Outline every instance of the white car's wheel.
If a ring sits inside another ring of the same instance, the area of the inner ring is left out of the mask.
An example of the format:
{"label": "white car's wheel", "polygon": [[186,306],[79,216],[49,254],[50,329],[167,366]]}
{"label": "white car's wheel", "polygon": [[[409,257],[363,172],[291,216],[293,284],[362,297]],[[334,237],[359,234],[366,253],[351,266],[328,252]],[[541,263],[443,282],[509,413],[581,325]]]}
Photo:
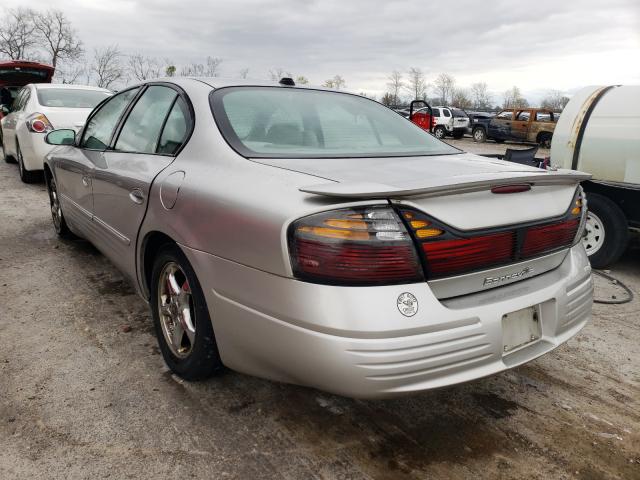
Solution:
{"label": "white car's wheel", "polygon": [[601,249],[604,244],[605,238],[605,228],[601,219],[593,212],[588,211],[585,227],[585,235],[583,239],[583,244],[588,256],[592,256]]}

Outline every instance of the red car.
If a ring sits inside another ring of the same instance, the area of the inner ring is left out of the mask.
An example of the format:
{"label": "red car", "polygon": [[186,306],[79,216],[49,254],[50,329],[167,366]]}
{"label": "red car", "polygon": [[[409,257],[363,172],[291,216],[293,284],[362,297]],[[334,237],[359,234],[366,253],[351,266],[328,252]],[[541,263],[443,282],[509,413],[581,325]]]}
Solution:
{"label": "red car", "polygon": [[51,83],[55,71],[54,67],[44,64],[36,62],[19,60],[8,61],[0,62],[0,120],[7,113],[20,88],[28,84],[35,83]]}

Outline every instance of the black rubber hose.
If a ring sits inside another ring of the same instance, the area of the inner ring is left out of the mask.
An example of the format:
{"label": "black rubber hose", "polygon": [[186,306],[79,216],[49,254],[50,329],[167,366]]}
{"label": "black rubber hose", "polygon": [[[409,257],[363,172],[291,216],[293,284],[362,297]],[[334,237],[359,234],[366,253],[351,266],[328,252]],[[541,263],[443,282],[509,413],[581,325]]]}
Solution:
{"label": "black rubber hose", "polygon": [[624,304],[632,301],[634,297],[632,290],[622,282],[614,277],[599,270],[592,269],[593,273],[607,279],[608,280],[621,287],[628,293],[628,297],[623,299],[614,299],[608,300],[594,299],[594,303],[607,304]]}

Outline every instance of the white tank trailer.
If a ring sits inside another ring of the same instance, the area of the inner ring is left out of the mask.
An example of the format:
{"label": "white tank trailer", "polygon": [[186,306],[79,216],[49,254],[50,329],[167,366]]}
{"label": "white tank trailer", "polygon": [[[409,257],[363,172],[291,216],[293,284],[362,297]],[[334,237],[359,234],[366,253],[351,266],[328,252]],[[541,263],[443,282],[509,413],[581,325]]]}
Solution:
{"label": "white tank trailer", "polygon": [[592,264],[596,268],[601,268],[613,263],[624,253],[629,239],[629,230],[640,231],[640,86],[591,86],[583,89],[573,96],[562,112],[554,132],[551,148],[551,164],[560,168],[568,168],[587,172],[593,175],[593,179],[582,184],[586,192],[589,212],[584,243]]}

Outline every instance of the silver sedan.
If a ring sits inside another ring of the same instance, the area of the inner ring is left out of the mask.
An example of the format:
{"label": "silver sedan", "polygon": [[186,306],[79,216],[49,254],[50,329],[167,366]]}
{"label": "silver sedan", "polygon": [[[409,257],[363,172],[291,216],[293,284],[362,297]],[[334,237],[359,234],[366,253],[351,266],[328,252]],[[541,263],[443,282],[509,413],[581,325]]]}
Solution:
{"label": "silver sedan", "polygon": [[550,351],[576,334],[590,318],[592,291],[590,267],[581,242],[586,206],[579,182],[589,177],[579,172],[537,169],[468,154],[447,145],[375,101],[347,93],[296,87],[289,78],[270,84],[203,79],[171,79],[145,82],[122,91],[95,107],[82,131],[56,130],[47,135],[47,142],[58,146],[46,157],[45,174],[54,226],[60,237],[79,236],[89,240],[123,272],[150,306],[162,354],[171,370],[186,379],[202,379],[227,368],[274,380],[306,385],[353,397],[386,397],[468,381],[522,364]]}

